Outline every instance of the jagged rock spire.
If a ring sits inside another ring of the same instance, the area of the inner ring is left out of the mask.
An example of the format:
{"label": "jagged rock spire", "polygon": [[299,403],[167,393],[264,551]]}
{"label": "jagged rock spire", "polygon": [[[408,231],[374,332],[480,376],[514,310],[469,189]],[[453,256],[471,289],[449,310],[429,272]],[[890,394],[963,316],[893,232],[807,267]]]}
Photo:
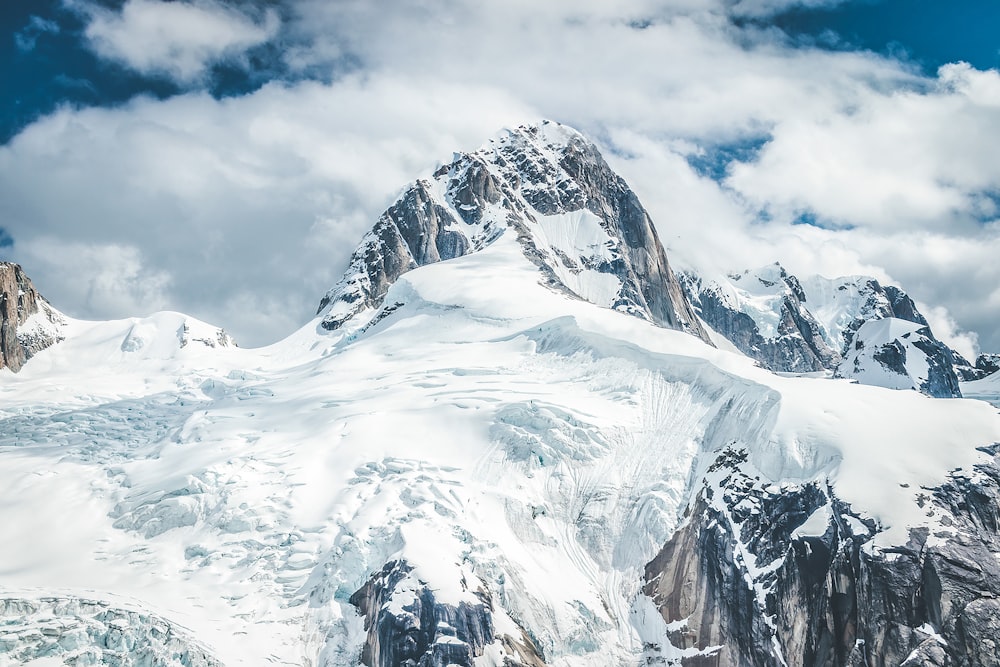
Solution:
{"label": "jagged rock spire", "polygon": [[481,249],[510,230],[522,245],[525,256],[538,266],[549,286],[601,305],[709,340],[674,275],[650,217],[628,185],[606,163],[596,146],[576,131],[557,123],[545,121],[537,125],[507,129],[475,153],[459,154],[429,178],[416,181],[383,214],[358,247],[342,280],[322,298],[319,309],[323,329],[335,330],[357,314],[378,307],[390,285],[403,273],[423,265],[458,257]]}

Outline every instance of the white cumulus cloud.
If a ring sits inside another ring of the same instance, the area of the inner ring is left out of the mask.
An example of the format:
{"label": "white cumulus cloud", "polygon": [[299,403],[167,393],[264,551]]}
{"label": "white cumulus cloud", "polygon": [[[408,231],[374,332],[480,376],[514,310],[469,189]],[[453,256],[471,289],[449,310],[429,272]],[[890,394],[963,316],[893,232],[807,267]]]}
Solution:
{"label": "white cumulus cloud", "polygon": [[167,76],[181,84],[188,84],[199,81],[213,64],[224,61],[237,61],[245,51],[270,39],[277,33],[280,23],[277,13],[270,9],[256,19],[213,0],[174,1],[150,0],[127,0],[119,11],[108,10],[85,0],[75,0],[71,5],[89,17],[84,35],[96,53],[104,58],[118,62],[142,74]]}

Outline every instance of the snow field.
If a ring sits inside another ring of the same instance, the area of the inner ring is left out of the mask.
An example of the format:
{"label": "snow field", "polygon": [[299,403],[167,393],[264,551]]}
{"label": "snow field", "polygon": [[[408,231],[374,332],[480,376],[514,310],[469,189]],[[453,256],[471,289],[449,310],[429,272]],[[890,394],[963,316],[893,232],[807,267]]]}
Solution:
{"label": "snow field", "polygon": [[[928,522],[914,501],[922,486],[940,484],[948,471],[980,461],[976,447],[1000,440],[1000,418],[993,407],[978,401],[944,400],[831,380],[775,377],[743,357],[545,288],[510,232],[479,253],[407,273],[392,287],[384,303],[402,305],[369,326],[360,318],[335,335],[318,333],[314,322],[282,344],[254,351],[180,343],[178,315],[167,314],[136,330],[134,322],[83,325],[71,339],[39,354],[18,376],[0,375],[0,508],[11,521],[0,557],[4,585],[34,599],[53,594],[97,600],[127,598],[139,611],[190,629],[209,655],[227,665],[291,664],[346,665],[357,659],[365,630],[348,598],[388,561],[402,558],[414,567],[412,578],[431,587],[442,602],[460,602],[481,586],[495,601],[497,627],[510,635],[529,628],[554,667],[640,663],[645,642],[662,639],[664,628],[639,591],[641,569],[669,537],[717,452],[731,446],[746,448],[752,465],[774,485],[830,479],[840,497],[885,527],[878,544],[905,542],[906,527]],[[493,648],[478,660],[481,667],[500,663]],[[144,345],[129,353],[122,344],[141,337]]]}

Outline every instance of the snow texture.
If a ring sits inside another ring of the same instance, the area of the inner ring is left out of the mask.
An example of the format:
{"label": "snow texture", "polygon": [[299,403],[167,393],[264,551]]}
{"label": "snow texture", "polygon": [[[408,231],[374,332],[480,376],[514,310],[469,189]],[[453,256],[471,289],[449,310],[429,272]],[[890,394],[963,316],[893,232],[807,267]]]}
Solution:
{"label": "snow texture", "polygon": [[[651,656],[667,663],[695,653],[669,645],[669,629],[642,590],[644,568],[673,534],[719,453],[739,448],[762,494],[827,487],[861,516],[855,529],[876,531],[874,546],[904,544],[911,528],[933,522],[922,508],[922,492],[984,459],[982,447],[1000,441],[1000,414],[982,400],[943,401],[838,379],[777,376],[742,355],[703,341],[658,245],[629,245],[625,234],[652,228],[630,190],[567,127],[545,124],[503,134],[490,146],[411,186],[363,241],[345,278],[326,295],[316,319],[278,344],[255,350],[239,349],[220,329],[174,312],[111,322],[65,321],[62,342],[37,352],[19,374],[0,372],[0,511],[6,519],[0,553],[1,593],[16,617],[0,640],[0,661],[103,660],[109,652],[151,651],[149,665],[354,665],[371,645],[360,598],[382,575],[393,582],[376,612],[415,616],[418,601],[436,610],[489,609],[489,631],[473,656],[476,667],[505,667],[529,642],[551,667],[638,665]],[[886,319],[864,341],[899,340],[911,329]],[[439,618],[434,642],[445,656],[463,641]],[[759,328],[769,332],[767,285],[751,293]],[[771,564],[745,556],[753,586]],[[804,536],[819,529],[819,514],[798,528]],[[907,359],[907,373],[920,375],[919,358]],[[838,337],[834,309],[822,315]]]}
{"label": "snow texture", "polygon": [[[550,666],[638,664],[651,640],[663,646],[661,657],[684,655],[663,642],[666,631],[640,590],[642,569],[674,531],[705,463],[737,441],[768,484],[830,482],[839,496],[880,525],[880,544],[904,542],[908,528],[927,521],[915,498],[921,487],[940,483],[949,469],[972,466],[982,455],[975,447],[1000,440],[1000,416],[980,401],[934,401],[914,392],[896,392],[834,380],[775,376],[743,356],[545,287],[516,237],[505,233],[482,251],[408,272],[389,288],[379,316],[329,334],[311,324],[281,343],[255,351],[219,345],[218,330],[174,313],[111,323],[69,323],[65,342],[38,353],[20,374],[0,376],[0,507],[9,521],[0,557],[5,587],[24,599],[56,596],[136,609],[171,626],[191,628],[205,655],[226,665],[293,664],[344,665],[356,663],[367,633],[350,597],[389,561],[404,561],[412,567],[410,591],[427,586],[439,602],[460,605],[479,587],[491,597],[498,638],[527,630]],[[575,244],[599,257],[603,240],[583,214]],[[476,665],[502,665],[505,654],[499,639],[476,658]],[[408,605],[404,585],[395,605]]]}

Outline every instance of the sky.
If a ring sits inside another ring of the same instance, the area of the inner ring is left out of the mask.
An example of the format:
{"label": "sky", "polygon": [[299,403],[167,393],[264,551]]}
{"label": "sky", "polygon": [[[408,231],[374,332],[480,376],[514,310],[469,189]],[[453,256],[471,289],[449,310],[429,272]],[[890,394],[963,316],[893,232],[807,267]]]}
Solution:
{"label": "sky", "polygon": [[0,259],[20,262],[47,299],[70,316],[102,320],[176,309],[225,328],[245,347],[271,343],[309,322],[324,292],[337,281],[359,239],[407,183],[449,160],[453,152],[477,149],[502,128],[549,118],[575,127],[593,139],[647,207],[675,265],[713,275],[780,261],[792,274],[867,275],[902,286],[921,304],[936,333],[965,355],[1000,350],[1000,165],[995,156],[1000,123],[1000,4],[993,0],[561,0],[484,3],[477,0],[245,0],[8,0],[2,4],[0,144]]}

